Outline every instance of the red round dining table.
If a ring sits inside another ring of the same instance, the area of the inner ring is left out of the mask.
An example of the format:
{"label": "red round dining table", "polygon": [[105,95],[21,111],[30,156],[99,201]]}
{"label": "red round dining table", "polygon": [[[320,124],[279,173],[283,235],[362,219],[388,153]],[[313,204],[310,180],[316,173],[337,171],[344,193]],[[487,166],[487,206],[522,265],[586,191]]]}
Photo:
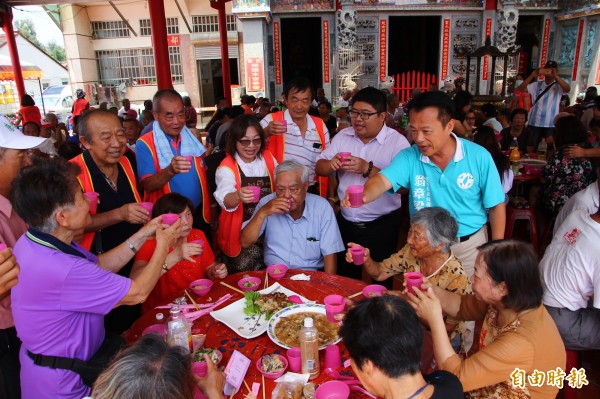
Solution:
{"label": "red round dining table", "polygon": [[[250,339],[243,338],[238,335],[226,325],[214,319],[209,313],[194,321],[193,332],[207,335],[203,346],[207,348],[216,348],[224,354],[220,365],[226,365],[235,349],[250,359],[251,363],[245,378],[246,383],[251,387],[254,382],[261,383],[261,375],[255,366],[256,361],[265,354],[278,353],[285,356],[286,350],[271,341],[266,332],[258,337]],[[325,273],[302,270],[289,270],[283,279],[277,280],[269,278],[269,285],[277,282],[284,287],[297,293],[311,300],[322,304],[325,297],[331,294],[338,294],[346,297],[361,292],[365,285],[362,281]],[[197,303],[213,303],[226,294],[233,294],[232,298],[221,305],[216,310],[221,309],[242,298],[244,296],[220,283],[222,281],[236,288],[239,280],[245,276],[252,276],[259,277],[264,286],[265,270],[240,273],[230,275],[223,280],[216,280],[210,292],[206,296],[200,297],[188,291]],[[149,326],[157,323],[155,314],[162,313],[168,318],[168,309],[156,309],[142,315],[129,330],[124,333],[124,337],[128,343],[132,343],[140,338],[144,329]],[[321,375],[312,382],[319,384],[331,379],[323,371],[324,351],[320,351],[321,363]],[[270,399],[272,391],[276,384],[273,380],[265,379],[266,391],[266,398]],[[296,280],[291,280],[290,276],[303,273],[310,277],[310,281]],[[338,343],[343,362],[349,358],[348,354],[342,342]],[[248,393],[243,384],[239,391],[234,397],[240,399]],[[352,391],[350,397],[366,397],[365,395]],[[262,391],[257,397],[262,399]],[[359,295],[356,299],[363,298]]]}

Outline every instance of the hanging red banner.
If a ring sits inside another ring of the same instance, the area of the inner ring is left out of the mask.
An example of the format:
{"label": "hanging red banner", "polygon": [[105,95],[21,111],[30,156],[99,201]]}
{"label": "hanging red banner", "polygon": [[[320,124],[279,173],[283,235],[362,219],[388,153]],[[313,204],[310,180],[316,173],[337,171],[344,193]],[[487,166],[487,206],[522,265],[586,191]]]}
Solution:
{"label": "hanging red banner", "polygon": [[572,78],[571,76],[572,81],[576,81],[577,77],[577,73],[580,54],[581,44],[583,35],[584,25],[584,19],[580,19],[579,24],[578,34],[576,46],[576,50],[575,55],[573,68],[572,73]]}
{"label": "hanging red banner", "polygon": [[248,58],[246,61],[246,69],[247,91],[252,92],[261,92],[265,90],[264,81],[264,63],[262,58],[256,57],[254,58]]}
{"label": "hanging red banner", "polygon": [[548,48],[549,43],[550,27],[551,22],[550,19],[545,19],[543,37],[541,56],[540,63],[540,67],[544,66],[547,60]]}
{"label": "hanging red banner", "polygon": [[329,55],[330,51],[329,40],[329,25],[327,20],[323,20],[323,59],[324,83],[330,83],[330,60]]}
{"label": "hanging red banner", "polygon": [[274,45],[275,79],[275,84],[281,84],[281,65],[280,42],[280,37],[279,22],[275,22],[273,27],[274,31]]}
{"label": "hanging red banner", "polygon": [[[488,57],[487,55],[483,57],[483,69],[482,80],[488,80],[489,71],[489,55]],[[488,37],[491,37],[492,31],[492,21],[491,17],[486,19],[485,39],[486,41]]]}
{"label": "hanging red banner", "polygon": [[387,58],[386,54],[387,54],[387,19],[380,19],[380,38],[379,49],[380,67],[380,71],[379,75],[380,81],[385,81],[387,74],[387,66],[386,62]]}
{"label": "hanging red banner", "polygon": [[525,52],[526,51],[521,51],[519,54],[519,62],[518,73],[521,74],[526,74],[529,63],[529,53]]}
{"label": "hanging red banner", "polygon": [[441,80],[445,80],[448,74],[449,58],[450,34],[450,19],[443,19],[443,32],[442,55],[442,67]]}

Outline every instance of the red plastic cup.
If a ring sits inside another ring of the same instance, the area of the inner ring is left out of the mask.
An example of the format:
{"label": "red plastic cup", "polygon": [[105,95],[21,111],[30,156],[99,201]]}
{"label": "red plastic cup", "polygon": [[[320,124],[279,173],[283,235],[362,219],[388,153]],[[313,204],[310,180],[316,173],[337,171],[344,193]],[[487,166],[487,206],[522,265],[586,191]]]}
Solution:
{"label": "red plastic cup", "polygon": [[342,367],[342,363],[341,359],[340,350],[338,346],[334,344],[326,346],[325,353],[325,368],[329,368],[336,369]]}
{"label": "red plastic cup", "polygon": [[341,162],[345,162],[349,160],[348,158],[352,155],[351,152],[339,152],[338,154]]}
{"label": "red plastic cup", "polygon": [[362,265],[364,262],[364,247],[363,247],[359,245],[353,245],[349,250],[352,255],[353,261],[354,264],[358,266],[358,265]]}
{"label": "red plastic cup", "polygon": [[97,210],[98,200],[98,198],[99,194],[95,192],[85,192],[84,194],[89,200],[90,208],[90,212],[91,214],[95,214]]}
{"label": "red plastic cup", "polygon": [[326,311],[326,316],[328,321],[332,323],[337,323],[335,316],[343,312],[345,305],[345,300],[343,296],[339,295],[329,295],[324,298],[324,302]]}
{"label": "red plastic cup", "polygon": [[418,272],[407,272],[409,273],[404,273],[404,276],[406,283],[407,290],[414,295],[415,293],[413,287],[416,287],[420,289],[421,286],[423,282],[423,274]]}
{"label": "red plastic cup", "polygon": [[167,214],[163,214],[161,218],[161,222],[164,224],[171,225],[175,223],[179,218],[179,216],[178,214],[170,213],[165,213]]}
{"label": "red plastic cup", "polygon": [[354,207],[358,207],[362,206],[363,202],[363,199],[364,187],[360,185],[350,185],[347,190],[349,195],[350,206]]}
{"label": "red plastic cup", "polygon": [[152,215],[153,205],[153,203],[149,202],[142,202],[138,204],[148,212],[150,216]]}
{"label": "red plastic cup", "polygon": [[300,372],[301,370],[301,351],[300,347],[292,347],[294,348],[290,348],[287,352],[287,357],[290,371],[293,372]]}
{"label": "red plastic cup", "polygon": [[251,191],[253,195],[253,199],[252,202],[254,203],[258,203],[260,200],[260,191],[261,191],[260,187],[256,186],[246,186],[246,190],[247,189]]}

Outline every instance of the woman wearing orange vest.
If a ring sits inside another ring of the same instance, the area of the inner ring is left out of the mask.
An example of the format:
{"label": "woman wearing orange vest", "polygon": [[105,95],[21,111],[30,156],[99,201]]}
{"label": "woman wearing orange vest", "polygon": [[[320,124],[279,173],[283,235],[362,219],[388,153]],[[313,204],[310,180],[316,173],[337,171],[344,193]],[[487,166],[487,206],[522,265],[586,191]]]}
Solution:
{"label": "woman wearing orange vest", "polygon": [[250,219],[258,202],[253,193],[251,186],[260,187],[259,199],[274,191],[274,179],[273,174],[277,162],[271,153],[265,149],[265,133],[256,119],[253,115],[241,115],[234,120],[229,130],[225,149],[227,156],[221,163],[216,173],[217,188],[214,194],[215,198],[221,207],[217,237],[217,241],[224,255],[224,261],[230,273],[249,270],[254,270],[264,267],[262,243],[258,242],[246,249],[241,249],[240,238],[242,223]]}
{"label": "woman wearing orange vest", "polygon": [[41,126],[41,114],[39,108],[35,104],[35,102],[31,96],[25,93],[21,98],[21,107],[17,113],[17,117],[15,121],[14,120],[14,125],[17,126],[22,122],[23,125],[28,122],[34,122]]}

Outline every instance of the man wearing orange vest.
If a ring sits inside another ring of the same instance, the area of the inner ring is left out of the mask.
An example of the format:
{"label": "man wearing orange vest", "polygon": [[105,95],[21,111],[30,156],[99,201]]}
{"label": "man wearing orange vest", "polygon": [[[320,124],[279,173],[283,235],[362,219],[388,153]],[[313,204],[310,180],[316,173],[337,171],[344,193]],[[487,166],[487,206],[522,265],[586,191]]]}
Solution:
{"label": "man wearing orange vest", "polygon": [[[99,200],[96,213],[92,215],[92,223],[88,225],[81,245],[96,254],[108,251],[121,244],[140,229],[142,225],[149,221],[151,215],[139,205],[141,199],[137,189],[136,175],[130,162],[124,155],[127,140],[118,117],[112,113],[104,110],[93,110],[80,117],[80,140],[85,148],[85,152],[69,161],[78,164],[82,171],[78,176],[78,181],[84,192],[97,192]],[[105,319],[105,328],[118,334],[128,328],[140,315],[140,310],[139,306],[122,306],[110,312]],[[121,269],[118,274],[129,278],[132,261]],[[135,252],[138,249],[130,245],[131,250]]]}
{"label": "man wearing orange vest", "polygon": [[154,203],[162,196],[171,192],[176,192],[190,199],[195,206],[193,227],[203,230],[210,243],[213,239],[210,226],[211,220],[211,199],[203,159],[205,148],[185,125],[185,118],[183,100],[181,96],[177,91],[170,89],[157,91],[153,99],[153,113],[155,120],[152,126],[152,131],[141,136],[136,145],[136,156],[139,179],[144,191],[144,200]]}
{"label": "man wearing orange vest", "polygon": [[309,169],[309,185],[308,192],[326,197],[332,197],[334,193],[334,186],[329,187],[327,178],[318,178],[315,174],[315,166],[319,155],[329,145],[330,135],[322,119],[308,114],[313,100],[313,85],[308,79],[301,77],[297,77],[286,83],[283,98],[289,109],[269,114],[259,122],[270,140],[267,148],[275,157],[279,164],[285,160],[292,160],[300,163]]}

